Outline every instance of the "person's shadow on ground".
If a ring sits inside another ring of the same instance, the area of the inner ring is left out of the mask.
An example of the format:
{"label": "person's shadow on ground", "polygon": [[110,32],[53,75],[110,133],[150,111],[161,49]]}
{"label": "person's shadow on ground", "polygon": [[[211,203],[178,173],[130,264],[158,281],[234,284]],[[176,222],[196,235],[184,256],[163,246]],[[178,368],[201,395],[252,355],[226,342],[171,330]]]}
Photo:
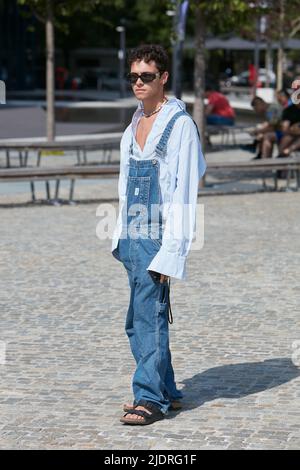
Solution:
{"label": "person's shadow on ground", "polygon": [[288,382],[300,376],[300,369],[288,358],[275,358],[259,362],[232,364],[215,367],[198,374],[181,382],[185,385],[181,390],[184,396],[182,410],[176,412],[170,412],[167,418],[173,418],[181,412],[199,407],[207,402],[222,398],[236,399],[267,390]]}

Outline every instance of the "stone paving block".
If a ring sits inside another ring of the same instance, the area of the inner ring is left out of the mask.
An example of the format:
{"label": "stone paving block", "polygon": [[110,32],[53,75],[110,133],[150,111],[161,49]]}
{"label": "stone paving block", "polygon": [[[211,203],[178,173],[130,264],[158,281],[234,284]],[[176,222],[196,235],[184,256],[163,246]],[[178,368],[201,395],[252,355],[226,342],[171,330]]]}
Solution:
{"label": "stone paving block", "polygon": [[170,326],[171,348],[178,385],[185,395],[185,408],[177,413],[170,413],[166,419],[145,428],[125,426],[119,422],[123,403],[131,400],[131,376],[135,368],[124,329],[125,317],[129,299],[128,282],[125,270],[110,254],[110,240],[98,240],[95,234],[97,204],[55,207],[45,206],[0,208],[0,286],[1,298],[0,341],[6,342],[6,362],[0,365],[0,449],[31,449],[162,449],[294,449],[300,446],[299,424],[300,420],[300,371],[292,344],[300,339],[299,302],[300,205],[298,193],[263,193],[199,198],[205,209],[205,242],[202,251],[191,251],[188,263],[188,278],[186,282],[173,281],[172,300],[174,324]]}

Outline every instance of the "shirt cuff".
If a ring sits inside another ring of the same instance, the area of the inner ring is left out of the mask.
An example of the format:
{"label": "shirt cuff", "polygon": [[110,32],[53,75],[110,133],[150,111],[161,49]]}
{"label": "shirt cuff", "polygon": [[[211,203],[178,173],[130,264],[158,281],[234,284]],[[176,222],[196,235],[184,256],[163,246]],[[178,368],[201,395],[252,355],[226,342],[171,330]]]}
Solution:
{"label": "shirt cuff", "polygon": [[147,269],[153,271],[172,277],[182,280],[186,280],[186,267],[185,269],[186,261],[186,257],[168,251],[162,246],[156,255],[151,262]]}

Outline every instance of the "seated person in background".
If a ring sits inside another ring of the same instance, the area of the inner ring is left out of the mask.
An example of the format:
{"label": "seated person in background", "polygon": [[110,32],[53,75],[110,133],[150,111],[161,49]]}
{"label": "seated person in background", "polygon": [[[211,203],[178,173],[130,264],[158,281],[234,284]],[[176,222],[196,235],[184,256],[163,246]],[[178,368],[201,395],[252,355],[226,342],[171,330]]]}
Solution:
{"label": "seated person in background", "polygon": [[295,90],[299,90],[300,86],[300,79],[298,78],[299,79],[295,79],[292,83],[291,88]]}
{"label": "seated person in background", "polygon": [[282,107],[284,109],[289,106],[293,104],[291,97],[288,91],[286,91],[288,90],[283,88],[283,89],[276,91],[276,97],[278,102]]}
{"label": "seated person in background", "polygon": [[[261,154],[260,154],[262,158],[271,158],[273,153],[273,148],[275,143],[277,143],[279,147],[283,133],[281,129],[281,125],[280,122],[274,125],[275,128],[274,131],[265,133],[262,140],[261,145]],[[276,91],[276,97],[278,102],[282,108],[282,111],[289,106],[293,104],[291,97],[288,91],[284,87],[280,90]]]}
{"label": "seated person in background", "polygon": [[208,101],[208,103],[205,109],[206,121],[208,125],[234,125],[235,117],[235,113],[233,109],[230,105],[228,99],[221,93],[217,91],[210,85],[206,86],[205,95]]}
{"label": "seated person in background", "polygon": [[290,153],[296,150],[300,149],[300,103],[296,104],[293,104],[285,109],[282,114],[282,122],[281,127],[282,137],[280,141],[279,148],[279,153],[278,157],[289,157]]}
{"label": "seated person in background", "polygon": [[[274,143],[277,142],[279,149],[279,154],[276,158],[287,157],[294,151],[300,149],[300,103],[294,105],[290,96],[288,102],[293,104],[284,107],[282,114],[280,123],[275,132],[266,133],[263,139],[262,146],[262,157],[267,158],[272,156]],[[284,106],[284,98],[280,99],[277,91],[277,98]],[[292,88],[298,88],[296,81],[292,84]],[[299,83],[299,89],[300,87],[300,81]]]}
{"label": "seated person in background", "polygon": [[255,136],[255,141],[253,145],[258,146],[258,155],[253,159],[268,158],[272,156],[273,143],[277,141],[279,142],[282,136],[280,129],[280,122],[282,111],[282,105],[275,103],[266,103],[261,97],[255,96],[252,101],[251,104],[256,114],[262,117],[264,121],[256,126],[250,133],[251,135]]}

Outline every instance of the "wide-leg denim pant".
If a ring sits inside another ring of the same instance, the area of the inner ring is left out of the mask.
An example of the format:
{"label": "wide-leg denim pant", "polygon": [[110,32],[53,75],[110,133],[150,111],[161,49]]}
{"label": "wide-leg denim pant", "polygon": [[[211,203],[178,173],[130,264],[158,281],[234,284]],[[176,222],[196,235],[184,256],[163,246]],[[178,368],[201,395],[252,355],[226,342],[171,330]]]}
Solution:
{"label": "wide-leg denim pant", "polygon": [[171,400],[182,399],[182,394],[176,387],[169,346],[168,311],[168,281],[161,283],[153,277],[147,269],[150,263],[160,248],[162,235],[161,216],[160,211],[151,212],[152,205],[159,205],[161,201],[159,182],[159,163],[158,159],[146,160],[136,160],[131,157],[126,195],[127,199],[126,213],[127,221],[126,233],[123,231],[113,255],[122,262],[127,272],[130,289],[130,301],[126,319],[125,329],[129,339],[131,350],[136,362],[136,370],[133,377],[133,384],[134,404],[144,404],[149,401],[159,406],[163,413],[167,414]]}

